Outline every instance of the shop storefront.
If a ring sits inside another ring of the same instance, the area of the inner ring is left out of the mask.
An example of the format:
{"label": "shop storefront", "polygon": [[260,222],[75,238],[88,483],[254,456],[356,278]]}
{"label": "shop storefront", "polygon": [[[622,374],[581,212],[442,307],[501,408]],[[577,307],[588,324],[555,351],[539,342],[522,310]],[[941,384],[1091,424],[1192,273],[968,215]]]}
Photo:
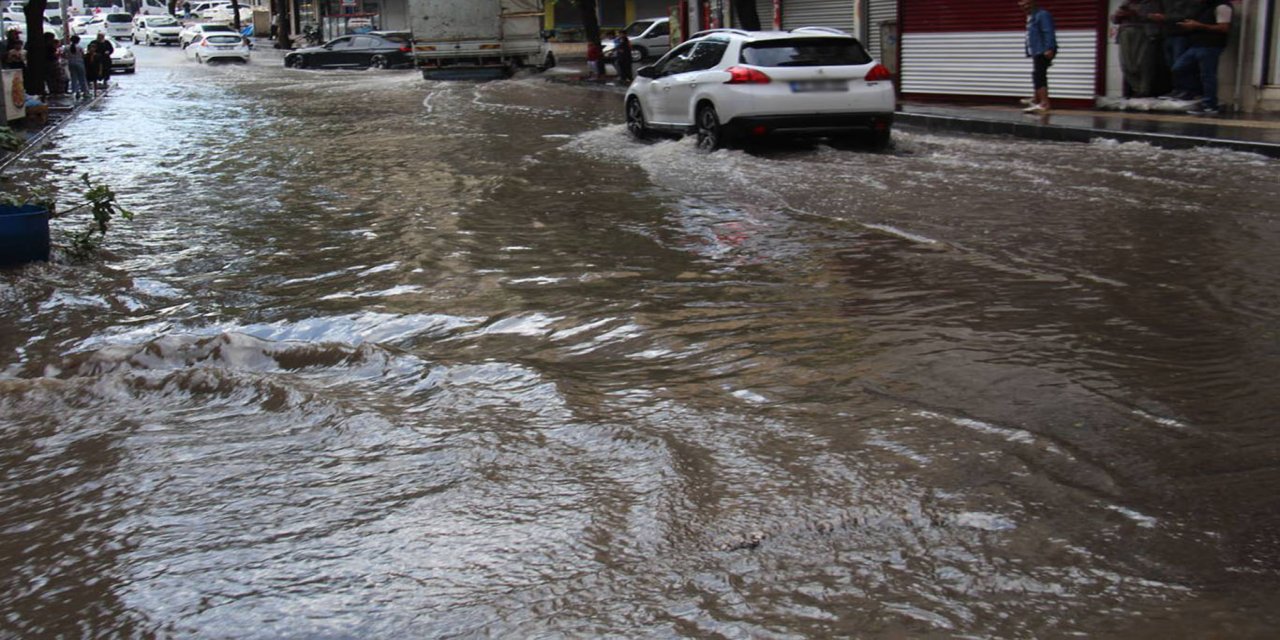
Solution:
{"label": "shop storefront", "polygon": [[[900,35],[900,85],[903,96],[909,99],[1011,99],[1031,95],[1031,65],[1024,51],[1026,15],[1012,2],[1001,4],[996,11],[989,0],[900,0],[898,20]],[[1041,0],[1040,5],[1051,12],[1056,24],[1059,49],[1049,74],[1049,83],[1055,102],[1081,101],[1090,104],[1104,89],[1103,65],[1107,30],[1107,4],[1105,0]]]}

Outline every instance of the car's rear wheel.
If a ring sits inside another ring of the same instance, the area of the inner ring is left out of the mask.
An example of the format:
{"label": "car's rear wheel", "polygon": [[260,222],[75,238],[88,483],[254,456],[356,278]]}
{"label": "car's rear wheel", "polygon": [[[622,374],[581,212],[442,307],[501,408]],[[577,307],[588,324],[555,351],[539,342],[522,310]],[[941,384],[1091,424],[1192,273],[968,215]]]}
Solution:
{"label": "car's rear wheel", "polygon": [[390,64],[386,57],[382,55],[374,55],[371,59],[371,66],[378,69],[386,69],[390,68]]}
{"label": "car's rear wheel", "polygon": [[302,56],[294,56],[286,59],[286,66],[288,66],[297,69],[305,69],[307,65],[305,58]]}
{"label": "car's rear wheel", "polygon": [[632,136],[638,140],[644,140],[648,138],[650,134],[643,112],[643,109],[639,99],[633,96],[627,101],[625,113],[627,130]]}
{"label": "car's rear wheel", "polygon": [[698,148],[707,151],[714,151],[724,145],[724,131],[714,107],[709,104],[704,104],[698,107],[696,114],[696,124],[697,144]]}
{"label": "car's rear wheel", "polygon": [[873,151],[881,151],[885,150],[890,146],[891,138],[891,129],[887,128],[882,130],[874,130],[864,134],[861,138],[862,143]]}

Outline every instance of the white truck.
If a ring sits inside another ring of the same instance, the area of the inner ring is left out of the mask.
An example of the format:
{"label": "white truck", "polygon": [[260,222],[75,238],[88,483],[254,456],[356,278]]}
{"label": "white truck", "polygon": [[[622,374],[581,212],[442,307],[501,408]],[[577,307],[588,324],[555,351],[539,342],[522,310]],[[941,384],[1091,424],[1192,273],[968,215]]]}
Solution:
{"label": "white truck", "polygon": [[550,51],[543,33],[544,4],[542,0],[409,0],[408,8],[415,64],[427,79],[476,79],[508,77],[521,67],[533,67],[543,70],[555,65],[555,55]]}

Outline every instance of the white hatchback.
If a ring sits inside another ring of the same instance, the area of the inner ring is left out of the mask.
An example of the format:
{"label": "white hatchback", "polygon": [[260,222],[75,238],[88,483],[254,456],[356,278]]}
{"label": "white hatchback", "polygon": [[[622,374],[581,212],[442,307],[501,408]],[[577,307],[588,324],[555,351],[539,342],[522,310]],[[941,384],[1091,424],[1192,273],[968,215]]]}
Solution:
{"label": "white hatchback", "polygon": [[896,103],[892,74],[870,56],[856,38],[831,28],[805,27],[786,32],[750,32],[733,29],[721,29],[703,32],[670,51],[653,65],[639,70],[625,97],[625,112],[628,131],[638,138],[645,138],[652,131],[696,132],[700,148],[712,150],[743,139],[770,136],[855,136],[879,149],[888,146]]}

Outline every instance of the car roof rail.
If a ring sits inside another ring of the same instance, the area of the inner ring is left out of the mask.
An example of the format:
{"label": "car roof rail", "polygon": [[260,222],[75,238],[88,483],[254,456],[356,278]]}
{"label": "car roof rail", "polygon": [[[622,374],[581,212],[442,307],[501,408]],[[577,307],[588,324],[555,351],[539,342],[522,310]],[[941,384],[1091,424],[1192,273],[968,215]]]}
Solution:
{"label": "car roof rail", "polygon": [[749,36],[750,32],[742,29],[726,28],[716,28],[714,29],[703,30],[695,33],[689,37],[690,40],[703,37],[710,35],[723,33],[728,34],[734,34],[738,35]]}
{"label": "car roof rail", "polygon": [[805,27],[799,27],[791,30],[792,33],[820,33],[836,35],[850,36],[851,34],[839,29],[829,27],[815,26],[807,26]]}

